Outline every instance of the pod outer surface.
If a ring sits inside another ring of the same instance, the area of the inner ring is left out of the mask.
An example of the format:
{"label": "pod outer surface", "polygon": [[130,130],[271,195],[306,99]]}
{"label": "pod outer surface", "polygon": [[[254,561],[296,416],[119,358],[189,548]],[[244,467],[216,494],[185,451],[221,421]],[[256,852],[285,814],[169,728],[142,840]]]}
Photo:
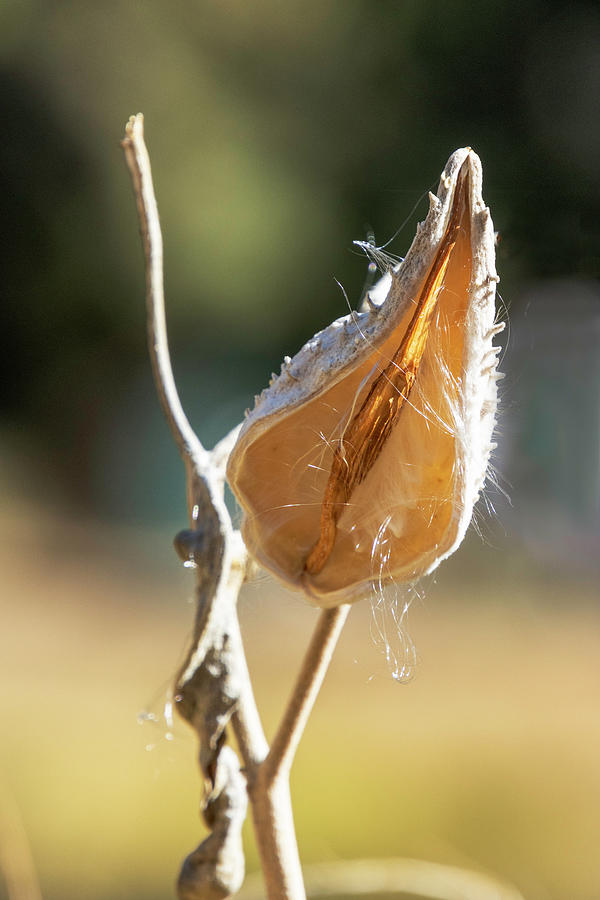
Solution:
{"label": "pod outer surface", "polygon": [[[253,558],[288,586],[304,592],[315,605],[326,607],[353,601],[390,582],[410,582],[429,572],[458,547],[465,534],[488,467],[497,401],[497,351],[492,339],[503,326],[495,324],[495,239],[491,216],[482,199],[480,158],[468,147],[452,154],[441,176],[437,196],[430,194],[430,208],[403,262],[385,275],[373,290],[366,310],[340,318],[310,339],[292,359],[286,358],[280,371],[248,414],[228,462],[227,479],[243,510],[242,535]],[[402,386],[409,368],[413,373],[393,416],[387,410],[397,397],[379,400],[392,376]],[[368,434],[359,447],[353,444],[361,418],[370,415]],[[356,457],[368,460],[355,478],[343,473]],[[312,565],[316,547],[325,545],[319,564]],[[421,328],[420,342],[409,339],[416,326]],[[425,301],[429,304],[427,321],[419,311]]]}

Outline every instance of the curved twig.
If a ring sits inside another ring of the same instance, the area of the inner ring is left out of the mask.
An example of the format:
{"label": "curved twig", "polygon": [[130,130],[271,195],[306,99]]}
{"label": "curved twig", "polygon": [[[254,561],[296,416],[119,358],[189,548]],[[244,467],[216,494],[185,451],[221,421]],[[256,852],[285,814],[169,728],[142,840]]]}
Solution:
{"label": "curved twig", "polygon": [[149,157],[144,141],[143,114],[138,114],[129,119],[122,144],[134,186],[146,263],[146,281],[148,342],[156,388],[164,414],[182,456],[208,462],[208,456],[187,418],[181,404],[173,375],[168,344],[164,302],[163,265],[163,243],[157,205],[154,191]]}
{"label": "curved twig", "polygon": [[[197,612],[192,645],[175,683],[177,710],[195,729],[200,739],[200,763],[208,786],[203,811],[212,834],[184,861],[178,885],[180,900],[198,900],[226,896],[237,891],[244,875],[240,828],[246,811],[246,781],[269,900],[306,900],[295,836],[289,789],[289,768],[349,609],[346,605],[322,613],[270,752],[265,738],[250,682],[236,611],[236,600],[246,572],[246,551],[239,533],[234,530],[224,502],[223,485],[226,460],[240,429],[235,429],[210,452],[204,449],[184,413],[175,384],[169,354],[164,307],[162,238],[148,155],[144,142],[142,114],[130,118],[122,144],[133,181],[146,262],[146,289],[149,347],[156,387],[164,413],[185,464],[191,528],[180,533],[175,541],[177,551],[197,572]],[[245,769],[245,781],[235,757],[224,745],[226,727],[231,721]]]}
{"label": "curved twig", "polygon": [[134,186],[146,262],[146,293],[149,349],[156,386],[161,405],[186,468],[187,497],[191,528],[177,536],[176,548],[196,570],[197,613],[192,645],[176,680],[175,691],[178,712],[195,728],[200,740],[200,761],[206,785],[203,813],[211,833],[184,862],[178,884],[180,900],[207,900],[236,893],[242,883],[244,871],[241,831],[247,804],[246,784],[235,755],[224,744],[224,732],[234,710],[242,703],[245,710],[247,755],[263,752],[265,741],[250,684],[236,613],[237,596],[244,579],[246,561],[245,548],[234,531],[224,502],[222,468],[202,446],[183,411],[174,380],[169,354],[164,307],[162,238],[148,154],[144,142],[142,115],[129,119],[123,146]]}

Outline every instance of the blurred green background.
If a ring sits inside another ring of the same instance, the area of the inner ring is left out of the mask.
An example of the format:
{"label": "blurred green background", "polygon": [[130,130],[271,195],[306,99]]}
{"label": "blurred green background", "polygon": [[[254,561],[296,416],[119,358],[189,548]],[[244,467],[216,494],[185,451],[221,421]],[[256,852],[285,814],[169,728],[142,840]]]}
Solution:
{"label": "blurred green background", "polygon": [[[0,158],[3,345],[2,378],[0,717],[0,860],[26,860],[29,846],[45,899],[168,897],[179,860],[202,836],[194,740],[183,725],[171,726],[161,717],[167,689],[192,625],[191,582],[170,549],[171,535],[185,524],[183,472],[156,403],[145,346],[142,258],[133,199],[119,144],[128,115],[143,110],[165,238],[168,317],[175,371],[191,421],[209,445],[235,424],[284,357],[348,308],[335,278],[357,305],[367,265],[351,244],[372,230],[379,245],[400,231],[389,249],[403,256],[449,153],[468,143],[484,161],[484,192],[498,231],[506,371],[495,465],[502,491],[491,488],[476,517],[479,532],[419,590],[409,628],[421,660],[409,685],[394,683],[369,632],[369,603],[354,611],[297,761],[294,780],[300,848],[306,862],[362,857],[414,856],[494,872],[517,885],[529,900],[594,900],[600,896],[600,728],[599,579],[600,570],[600,14],[596,3],[324,0],[319,2],[6,0],[0,9]],[[241,613],[266,724],[272,729],[316,614],[263,577],[243,595]],[[138,725],[135,715],[146,708],[159,720]],[[251,835],[247,832],[249,868],[257,867]]]}

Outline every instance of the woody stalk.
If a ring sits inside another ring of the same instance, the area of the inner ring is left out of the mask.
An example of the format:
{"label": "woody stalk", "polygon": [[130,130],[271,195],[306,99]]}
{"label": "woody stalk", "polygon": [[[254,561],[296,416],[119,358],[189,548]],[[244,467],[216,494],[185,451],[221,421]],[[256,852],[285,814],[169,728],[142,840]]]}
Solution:
{"label": "woody stalk", "polygon": [[[140,113],[129,120],[122,144],[136,199],[145,258],[148,344],[159,401],[185,466],[189,528],[175,537],[178,554],[194,566],[196,577],[196,614],[192,644],[175,681],[176,708],[195,730],[199,739],[199,762],[205,782],[203,817],[211,834],[184,860],[177,885],[179,900],[215,900],[236,894],[245,878],[241,833],[249,798],[268,900],[306,900],[296,841],[289,789],[289,771],[303,730],[319,690],[349,607],[344,605],[322,612],[282,721],[269,747],[262,727],[249,676],[236,610],[237,598],[246,574],[247,553],[238,531],[234,530],[224,500],[225,466],[238,429],[207,452],[193,430],[180,403],[170,362],[164,306],[162,237],[147,148],[144,141],[143,117]],[[233,728],[243,766],[226,742],[226,728]]]}

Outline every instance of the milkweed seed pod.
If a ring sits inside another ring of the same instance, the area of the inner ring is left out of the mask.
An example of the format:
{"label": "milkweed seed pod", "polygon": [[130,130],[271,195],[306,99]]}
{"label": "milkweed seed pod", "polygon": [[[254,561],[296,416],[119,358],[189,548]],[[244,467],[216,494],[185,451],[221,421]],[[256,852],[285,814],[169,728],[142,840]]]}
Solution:
{"label": "milkweed seed pod", "polygon": [[315,605],[328,607],[360,598],[375,584],[410,581],[432,570],[458,547],[465,533],[486,474],[495,418],[498,349],[491,342],[503,325],[496,325],[494,304],[496,281],[493,225],[481,193],[481,164],[476,154],[467,147],[452,154],[441,177],[437,196],[430,195],[430,208],[403,262],[385,275],[367,298],[366,310],[340,318],[310,340],[293,359],[286,358],[279,374],[257,399],[242,428],[228,464],[228,480],[244,512],[242,534],[253,558],[289,586],[304,591]]}

